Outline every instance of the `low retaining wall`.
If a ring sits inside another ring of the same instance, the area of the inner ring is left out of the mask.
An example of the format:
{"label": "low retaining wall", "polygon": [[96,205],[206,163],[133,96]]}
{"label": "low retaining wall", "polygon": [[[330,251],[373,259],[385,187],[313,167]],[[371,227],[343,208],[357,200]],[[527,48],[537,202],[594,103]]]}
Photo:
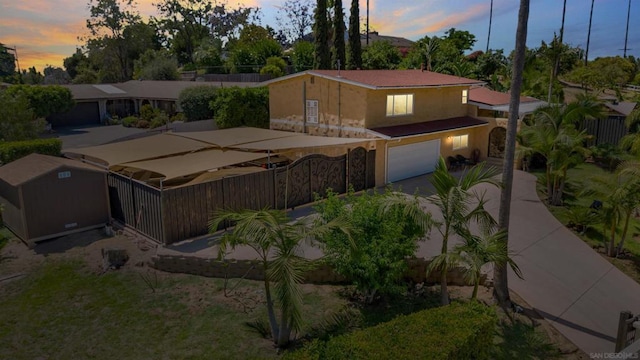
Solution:
{"label": "low retaining wall", "polygon": [[[222,260],[196,257],[169,255],[156,255],[152,260],[151,266],[158,270],[174,273],[182,273],[219,278],[243,278],[253,280],[264,280],[264,274],[260,260]],[[429,263],[426,259],[413,258],[408,260],[408,269],[404,276],[405,279],[418,283],[434,284],[439,282],[439,272],[434,272],[427,277],[426,268]],[[327,264],[320,264],[305,274],[305,283],[320,284],[343,284],[348,283],[346,279],[333,271]],[[450,285],[468,285],[464,279],[464,269],[457,268],[449,271],[447,278]],[[485,283],[487,275],[481,275],[481,284]]]}

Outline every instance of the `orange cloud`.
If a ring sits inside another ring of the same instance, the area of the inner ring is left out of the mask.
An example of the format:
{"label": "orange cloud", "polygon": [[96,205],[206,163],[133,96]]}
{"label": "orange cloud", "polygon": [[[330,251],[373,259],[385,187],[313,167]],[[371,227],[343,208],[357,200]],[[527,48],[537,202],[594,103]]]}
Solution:
{"label": "orange cloud", "polygon": [[406,33],[409,36],[416,36],[423,35],[427,33],[439,32],[439,31],[453,27],[459,26],[461,24],[477,18],[485,16],[489,9],[486,4],[479,4],[469,8],[465,11],[446,15],[442,13],[437,15],[432,16],[429,18],[439,18],[439,20]]}

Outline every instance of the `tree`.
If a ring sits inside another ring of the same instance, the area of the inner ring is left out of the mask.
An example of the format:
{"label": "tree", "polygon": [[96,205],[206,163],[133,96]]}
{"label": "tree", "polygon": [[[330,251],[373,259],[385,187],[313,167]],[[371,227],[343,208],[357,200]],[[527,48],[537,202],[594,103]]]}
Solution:
{"label": "tree", "polygon": [[171,46],[174,52],[182,64],[190,63],[194,62],[194,53],[201,42],[209,36],[208,26],[213,7],[211,1],[207,0],[165,0],[155,4],[158,12],[161,16],[161,19],[157,21],[162,29],[166,32],[171,40]]}
{"label": "tree", "polygon": [[12,85],[5,91],[7,95],[17,97],[22,97],[26,98],[28,102],[28,106],[33,112],[36,118],[44,118],[50,115],[60,113],[64,113],[70,110],[75,104],[72,93],[68,88],[56,85],[43,86],[27,85]]}
{"label": "tree", "polygon": [[476,36],[467,31],[458,30],[454,28],[451,28],[445,32],[445,36],[443,40],[449,41],[453,44],[454,48],[458,50],[460,55],[464,54],[464,51],[471,50],[476,41],[475,37]]}
{"label": "tree", "polygon": [[375,41],[365,48],[362,54],[362,67],[367,70],[382,69],[397,69],[402,60],[401,52],[388,41]]}
{"label": "tree", "polygon": [[331,56],[329,46],[329,26],[327,12],[327,0],[317,0],[317,4],[314,17],[314,30],[315,52],[314,68],[319,69],[331,69]]}
{"label": "tree", "polygon": [[87,64],[89,60],[85,54],[78,48],[74,54],[68,57],[63,60],[63,64],[65,69],[73,81],[78,74],[79,69],[82,65]]}
{"label": "tree", "polygon": [[333,47],[332,62],[334,67],[344,69],[346,65],[345,56],[346,58],[345,49],[345,34],[344,13],[342,4],[342,0],[333,0],[334,2],[333,36]]}
{"label": "tree", "polygon": [[200,85],[186,88],[180,92],[178,99],[178,103],[188,121],[193,121],[209,119],[213,119],[214,112],[210,106],[210,104],[216,98],[217,88],[207,85]]}
{"label": "tree", "polygon": [[178,65],[176,59],[165,50],[153,51],[155,50],[148,50],[138,58],[134,63],[134,79],[145,80],[179,80]]}
{"label": "tree", "polygon": [[245,126],[267,128],[269,127],[269,97],[268,88],[264,87],[250,88],[228,87],[230,88],[221,88],[217,90],[215,99],[209,105],[214,112],[217,125],[221,129],[234,127]]}
{"label": "tree", "polygon": [[348,62],[346,68],[350,70],[353,70],[362,68],[362,54],[361,41],[360,28],[359,5],[359,0],[352,0],[351,4],[349,20],[348,39],[349,37],[348,56],[346,56]]}
{"label": "tree", "polygon": [[231,49],[231,53],[227,61],[228,67],[232,73],[241,72],[257,72],[259,68],[265,65],[268,58],[273,57],[280,57],[282,54],[282,49],[279,43],[275,40],[267,29],[258,25],[249,24],[242,29],[239,39],[235,41],[230,45]]}
{"label": "tree", "polygon": [[577,68],[570,73],[566,75],[566,78],[575,82],[584,84],[597,92],[603,91],[607,89],[619,90],[627,84],[634,76],[635,65],[628,59],[617,56],[611,57],[597,58],[586,65]]}
{"label": "tree", "polygon": [[482,225],[487,226],[496,222],[484,208],[485,201],[482,194],[470,191],[472,187],[484,183],[499,186],[499,182],[494,178],[498,173],[496,169],[491,167],[486,167],[483,163],[475,166],[465,173],[458,179],[449,172],[444,158],[440,157],[430,181],[435,190],[437,196],[428,198],[429,202],[439,208],[443,219],[436,227],[442,237],[442,244],[441,253],[429,264],[428,271],[440,270],[441,301],[444,306],[450,302],[447,287],[447,272],[456,265],[456,261],[449,248],[449,239],[455,235],[463,238],[470,233],[469,226],[470,222],[475,221]]}
{"label": "tree", "polygon": [[67,84],[71,83],[71,78],[66,71],[59,67],[54,67],[48,64],[44,69],[44,84],[49,85],[56,85]]}
{"label": "tree", "polygon": [[25,95],[21,93],[15,94],[11,94],[7,91],[0,91],[0,141],[15,141],[35,139],[43,129],[42,123],[36,122],[34,112],[29,106],[29,101]]}
{"label": "tree", "polygon": [[209,23],[211,27],[211,33],[215,39],[219,39],[224,46],[229,41],[238,37],[242,29],[253,20],[257,19],[259,12],[259,8],[243,7],[241,6],[236,9],[231,10],[227,9],[225,3],[216,3],[209,18]]}
{"label": "tree", "polygon": [[313,22],[314,5],[313,0],[286,0],[278,9],[278,14],[276,18],[279,26],[290,43],[295,43],[303,39],[305,36],[311,29]]}
{"label": "tree", "polygon": [[584,147],[584,142],[588,137],[586,130],[578,131],[575,124],[587,117],[600,117],[600,107],[598,103],[578,99],[566,106],[552,105],[538,109],[534,114],[534,123],[530,125],[523,124],[520,132],[521,146],[517,152],[524,156],[530,156],[534,154],[539,154],[546,160],[545,178],[547,191],[547,200],[550,205],[558,206],[562,205],[564,189],[566,182],[567,170],[583,161],[587,151]]}
{"label": "tree", "polygon": [[[636,209],[640,204],[640,163],[637,161],[629,161],[621,164],[618,168],[613,176],[598,176],[591,178],[589,182],[585,182],[585,186],[584,194],[595,195],[599,199],[603,199],[603,205],[599,212],[601,213],[603,222],[603,234],[605,238],[605,248],[609,257],[617,257],[623,250],[625,241],[627,237],[631,217]],[[617,233],[617,229],[622,222],[623,228],[620,234],[619,240],[616,246]],[[609,238],[607,243],[607,233],[609,233]]]}
{"label": "tree", "polygon": [[293,47],[292,61],[295,71],[298,72],[308,70],[313,68],[314,62],[314,45],[309,42],[304,41],[300,41],[295,43]]}
{"label": "tree", "polygon": [[[100,49],[109,48],[109,57],[113,58],[106,61],[118,66],[118,80],[125,80],[130,78],[128,59],[128,51],[124,37],[124,31],[127,26],[139,23],[141,18],[135,8],[135,4],[133,0],[89,0],[90,18],[86,20],[86,26],[92,37],[87,39],[88,46]],[[130,67],[132,70],[132,60]]]}
{"label": "tree", "polygon": [[353,282],[359,292],[363,294],[366,303],[371,303],[377,295],[390,295],[400,293],[404,288],[399,282],[407,267],[406,259],[413,256],[418,247],[417,242],[431,227],[431,216],[421,209],[418,199],[395,193],[388,190],[383,194],[365,194],[355,197],[352,190],[344,200],[335,193],[329,190],[326,198],[316,206],[322,225],[341,218],[351,226],[349,234],[336,230],[332,231],[321,238],[321,244],[326,260],[338,274],[342,275]]}
{"label": "tree", "polygon": [[[450,257],[456,266],[462,265],[466,268],[465,279],[474,286],[471,299],[476,299],[481,277],[482,268],[488,264],[492,264],[500,266],[505,265],[509,265],[519,278],[523,278],[520,270],[516,263],[512,260],[508,254],[506,239],[507,233],[503,230],[497,230],[493,223],[482,224],[480,231],[480,235],[474,235],[470,232],[466,233],[462,236],[463,240],[462,244],[456,246],[453,250]],[[436,262],[444,258],[439,257],[433,260]]]}
{"label": "tree", "polygon": [[279,77],[285,75],[287,63],[280,57],[271,57],[266,60],[266,65],[260,70],[260,74],[270,74],[273,78]]}
{"label": "tree", "polygon": [[44,76],[32,66],[32,67],[27,70],[22,70],[21,78],[22,82],[23,83],[29,85],[39,85],[44,83]]}
{"label": "tree", "polygon": [[[304,278],[305,271],[311,268],[310,261],[297,255],[299,249],[303,242],[318,238],[334,229],[342,229],[348,231],[346,224],[339,220],[322,225],[314,224],[307,218],[292,222],[283,210],[256,210],[225,211],[217,213],[209,223],[210,233],[216,232],[220,224],[226,221],[231,221],[236,224],[231,233],[224,234],[220,240],[219,253],[222,258],[227,250],[242,246],[247,246],[253,249],[258,255],[261,262],[265,277],[263,282],[268,316],[272,339],[277,346],[284,346],[291,340],[291,331],[300,331],[302,324],[302,292],[300,286]],[[276,313],[276,305],[280,312],[279,320]]]}
{"label": "tree", "polygon": [[13,54],[9,53],[7,49],[4,44],[0,43],[0,78],[3,78],[13,76],[15,73],[15,57]]}

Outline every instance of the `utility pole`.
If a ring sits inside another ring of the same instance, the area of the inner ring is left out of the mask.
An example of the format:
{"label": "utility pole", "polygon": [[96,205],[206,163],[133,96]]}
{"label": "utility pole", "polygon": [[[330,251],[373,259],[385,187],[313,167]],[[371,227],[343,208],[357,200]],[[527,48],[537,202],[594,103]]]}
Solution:
{"label": "utility pole", "polygon": [[628,12],[626,26],[626,30],[624,48],[624,52],[623,57],[626,58],[627,56],[627,50],[631,50],[627,48],[628,42],[629,23],[630,19],[631,0],[629,0],[628,3]]}
{"label": "utility pole", "polygon": [[566,4],[567,0],[564,0],[562,18],[562,22],[560,32],[560,42],[562,45],[563,41],[564,28],[565,20],[566,8]]}

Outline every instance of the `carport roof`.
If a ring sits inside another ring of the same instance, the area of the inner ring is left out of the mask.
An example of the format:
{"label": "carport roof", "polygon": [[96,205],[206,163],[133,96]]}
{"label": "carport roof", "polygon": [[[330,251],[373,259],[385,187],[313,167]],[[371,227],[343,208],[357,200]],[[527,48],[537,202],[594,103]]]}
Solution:
{"label": "carport roof", "polygon": [[410,124],[375,128],[370,130],[391,138],[425,134],[457,129],[481,126],[487,125],[488,122],[471,117],[466,116],[447,119]]}
{"label": "carport roof", "polygon": [[66,156],[76,158],[90,158],[97,162],[101,163],[107,167],[137,161],[187,153],[201,150],[213,147],[203,142],[183,137],[174,136],[167,134],[160,134],[132,140],[90,147],[75,149],[69,149],[64,152]]}
{"label": "carport roof", "polygon": [[45,174],[55,170],[63,166],[79,169],[98,172],[104,172],[104,170],[84,163],[68,159],[38,154],[31,154],[0,167],[0,179],[13,186],[18,186]]}
{"label": "carport roof", "polygon": [[299,134],[297,135],[284,138],[273,139],[262,141],[254,142],[233,146],[233,148],[254,151],[280,151],[298,148],[308,148],[328,146],[345,145],[367,142],[371,141],[373,139],[348,138],[326,137],[305,135]]}
{"label": "carport roof", "polygon": [[233,147],[237,145],[261,141],[290,137],[300,135],[299,133],[248,127],[240,127],[221,130],[217,130],[197,132],[188,132],[172,133],[169,135],[200,141],[208,144],[217,146],[222,148]]}
{"label": "carport roof", "polygon": [[120,166],[128,168],[134,168],[148,171],[162,175],[167,180],[174,179],[186,176],[239,164],[259,159],[265,157],[265,154],[254,153],[235,151],[225,151],[217,149],[215,150],[207,150],[194,153],[151,160],[126,163]]}

